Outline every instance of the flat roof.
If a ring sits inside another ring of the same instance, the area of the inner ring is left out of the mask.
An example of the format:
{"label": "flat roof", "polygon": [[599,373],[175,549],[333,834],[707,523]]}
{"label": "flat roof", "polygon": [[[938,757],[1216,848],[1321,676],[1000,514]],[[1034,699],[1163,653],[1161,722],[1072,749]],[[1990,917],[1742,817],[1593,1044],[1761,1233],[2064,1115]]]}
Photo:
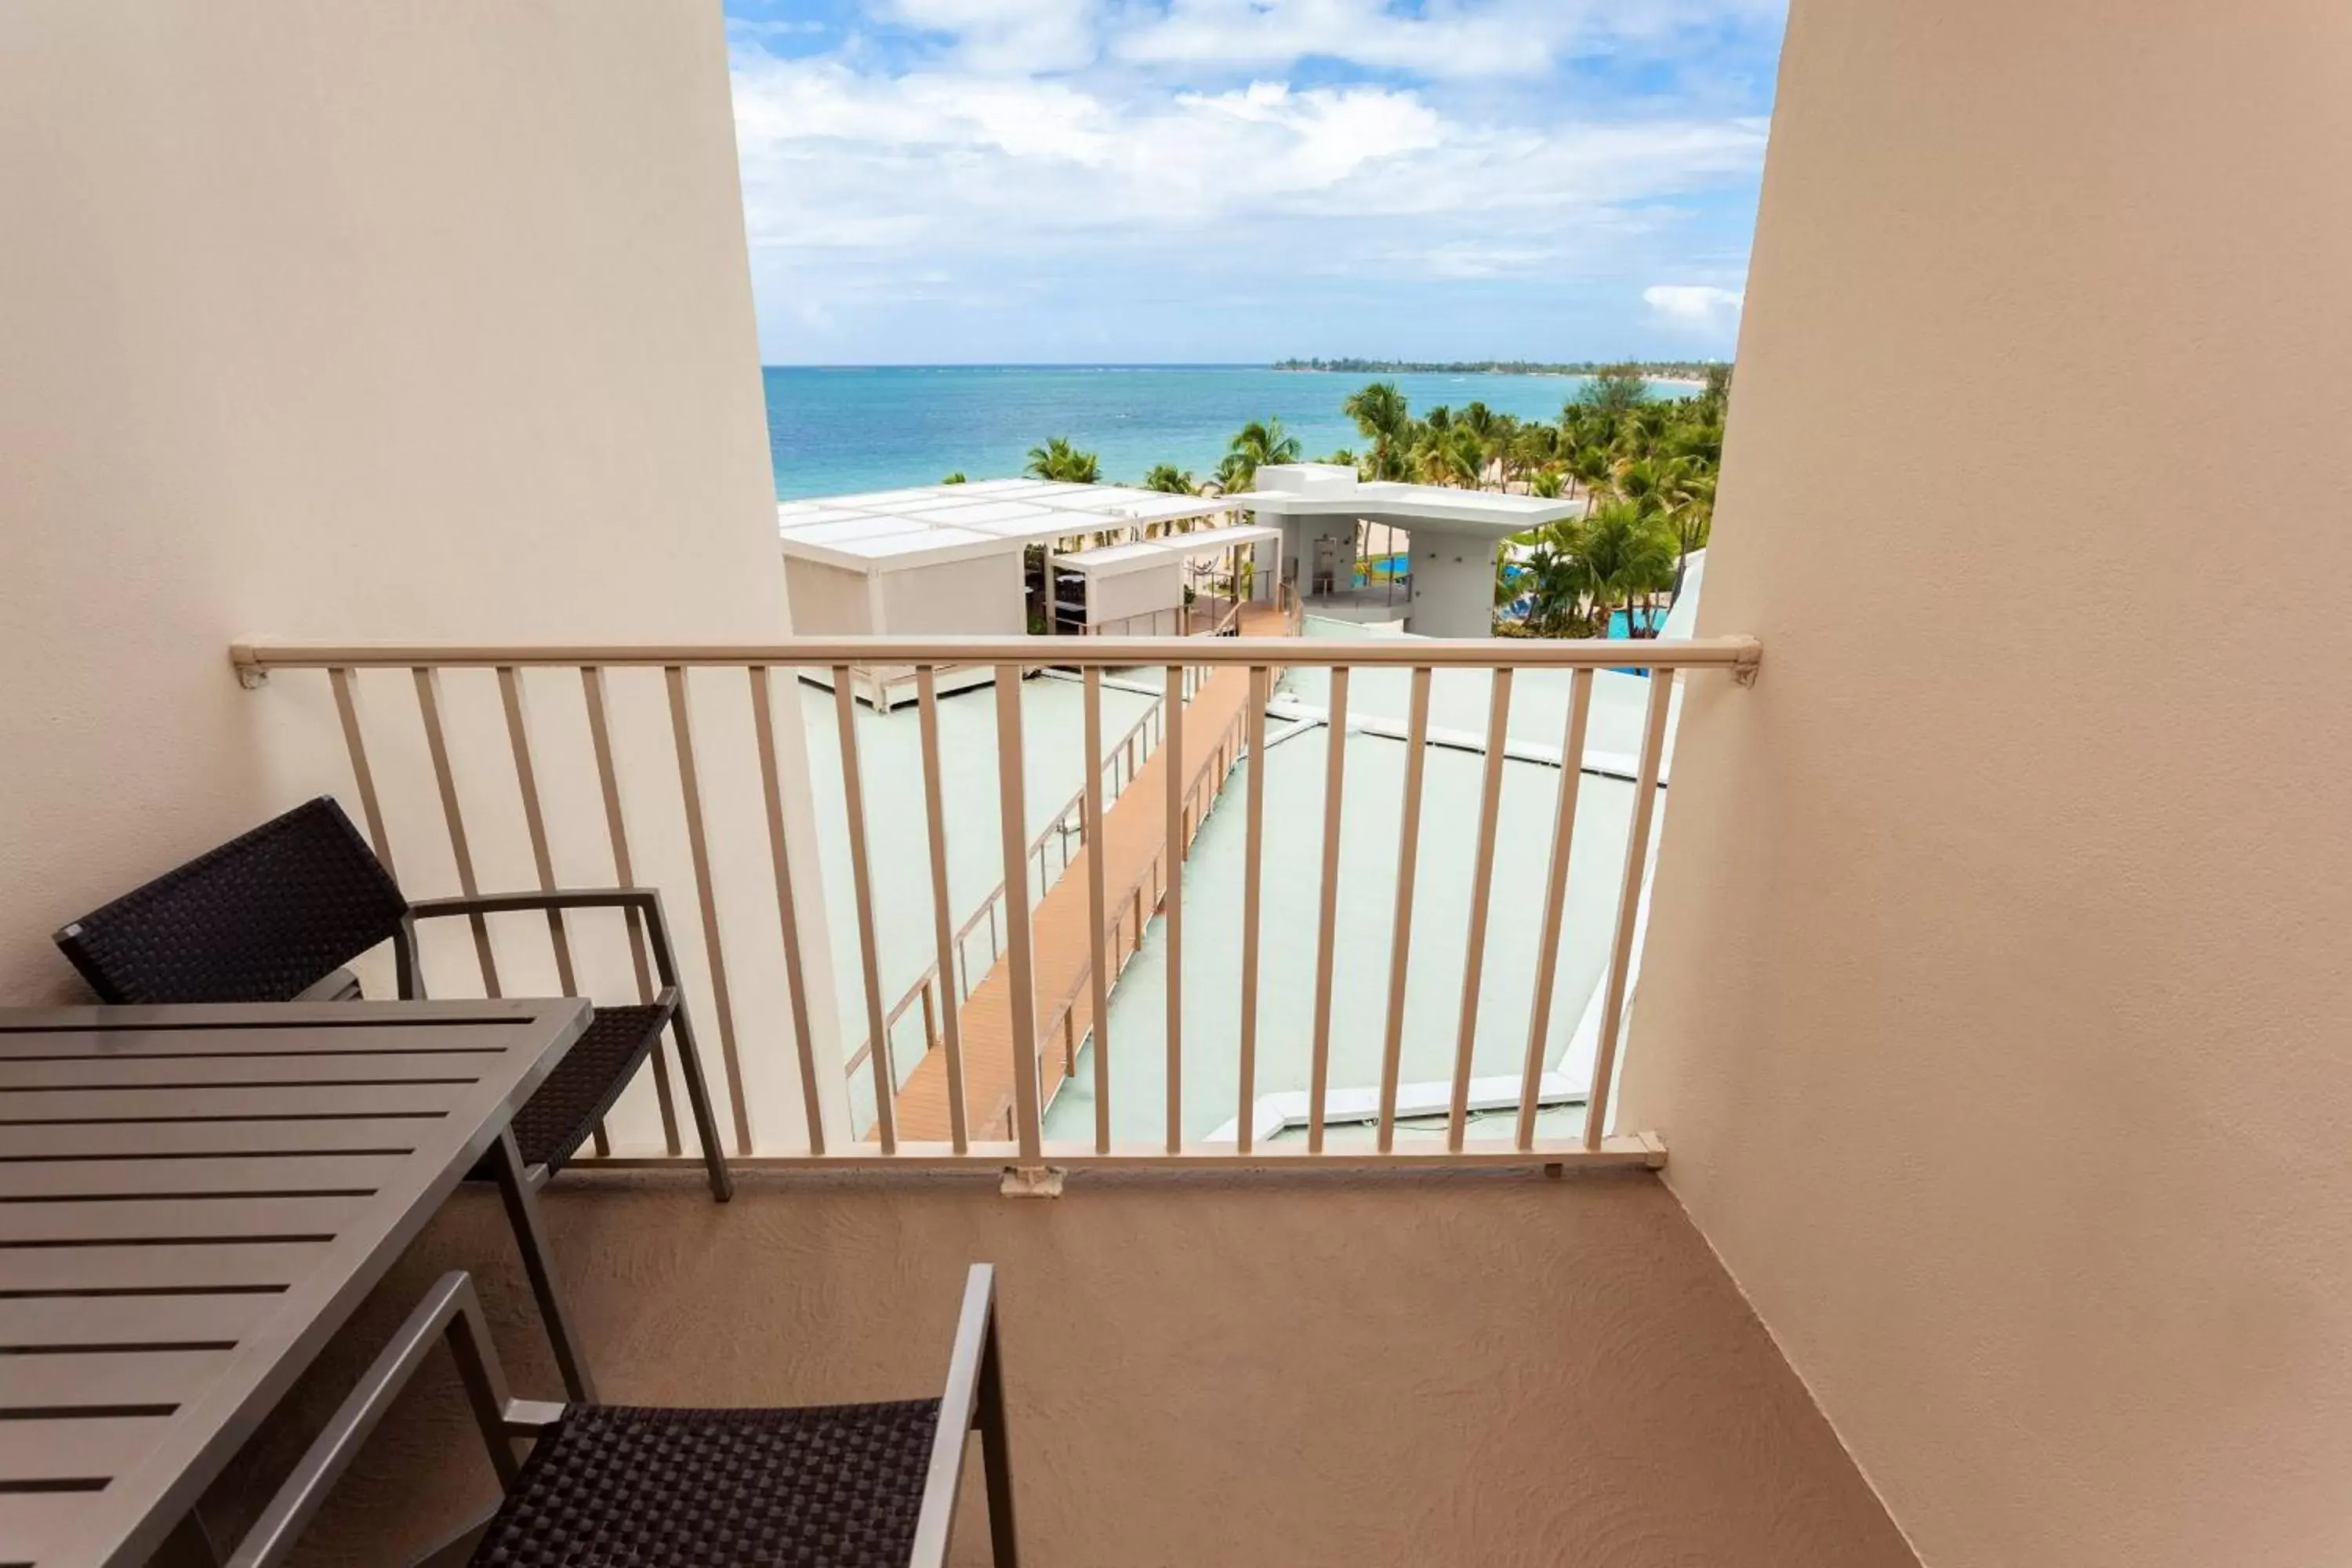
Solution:
{"label": "flat roof", "polygon": [[1301,488],[1284,488],[1285,474],[1276,469],[1260,470],[1261,488],[1232,496],[1229,500],[1260,517],[1348,516],[1415,522],[1433,531],[1459,531],[1506,535],[1579,514],[1582,501],[1391,481],[1348,482],[1318,467],[1301,475]]}
{"label": "flat roof", "polygon": [[1237,509],[1232,498],[1178,495],[1126,487],[1010,479],[917,487],[779,503],[777,512],[780,542],[785,555],[853,570],[887,571],[967,559],[1081,534],[1130,528],[1143,523],[1229,516]]}
{"label": "flat roof", "polygon": [[1239,545],[1280,540],[1280,529],[1259,525],[1237,525],[1091,550],[1056,557],[1057,567],[1088,575],[1115,575],[1191,558],[1216,554]]}

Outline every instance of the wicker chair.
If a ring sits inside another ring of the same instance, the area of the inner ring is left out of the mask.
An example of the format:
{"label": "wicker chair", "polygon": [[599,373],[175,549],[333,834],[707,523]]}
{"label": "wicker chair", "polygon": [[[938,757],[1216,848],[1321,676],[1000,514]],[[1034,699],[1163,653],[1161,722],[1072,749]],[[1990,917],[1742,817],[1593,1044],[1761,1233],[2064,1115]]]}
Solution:
{"label": "wicker chair", "polygon": [[533,1187],[559,1170],[591,1136],[667,1027],[672,1031],[714,1198],[725,1202],[732,1189],[657,893],[643,889],[552,891],[409,901],[336,802],[323,795],[227,842],[62,928],[54,940],[104,1001],[120,1005],[343,999],[359,994],[358,982],[345,966],[383,942],[393,943],[401,997],[424,995],[414,927],[419,920],[524,910],[618,908],[645,923],[661,989],[648,1005],[594,1008],[584,1034],[513,1119],[513,1134]]}
{"label": "wicker chair", "polygon": [[[479,1531],[469,1561],[478,1568],[655,1568],[817,1564],[829,1568],[938,1568],[945,1563],[970,1430],[980,1430],[993,1563],[1017,1568],[991,1266],[971,1268],[941,1397],[897,1403],[786,1409],[691,1410],[549,1405],[509,1400],[470,1278],[455,1272],[439,1280],[367,1372],[232,1556],[227,1568],[270,1568],[283,1561],[415,1369],[446,1336],[505,1494],[494,1515],[433,1554],[444,1562]],[[516,1463],[513,1438],[535,1439],[528,1459]]]}

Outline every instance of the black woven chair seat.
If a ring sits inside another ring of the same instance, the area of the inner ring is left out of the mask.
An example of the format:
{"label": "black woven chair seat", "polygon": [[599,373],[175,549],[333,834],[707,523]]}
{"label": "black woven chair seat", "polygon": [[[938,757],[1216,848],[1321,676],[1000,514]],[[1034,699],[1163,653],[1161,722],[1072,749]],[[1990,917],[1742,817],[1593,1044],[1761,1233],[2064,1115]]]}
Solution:
{"label": "black woven chair seat", "polygon": [[875,1405],[764,1410],[677,1410],[578,1405],[538,1442],[470,1562],[478,1568],[730,1568],[736,1564],[797,1568],[902,1568],[910,1556],[940,1403],[925,1400]]}
{"label": "black woven chair seat", "polygon": [[[593,1008],[583,1034],[512,1120],[512,1129],[525,1165],[544,1164],[551,1177],[586,1141],[598,1121],[608,1112],[667,1023],[670,1008],[657,1005]],[[491,1172],[486,1160],[473,1174],[487,1180]]]}

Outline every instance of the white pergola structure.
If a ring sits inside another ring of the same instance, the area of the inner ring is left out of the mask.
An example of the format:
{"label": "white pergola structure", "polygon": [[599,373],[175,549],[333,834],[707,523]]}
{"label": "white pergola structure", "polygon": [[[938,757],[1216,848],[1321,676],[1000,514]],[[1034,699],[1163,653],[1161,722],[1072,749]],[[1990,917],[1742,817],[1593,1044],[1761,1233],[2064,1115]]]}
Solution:
{"label": "white pergola structure", "polygon": [[[1017,636],[1030,630],[1030,592],[1024,553],[1030,545],[1045,545],[1047,629],[1082,630],[1082,626],[1056,626],[1055,587],[1070,561],[1132,546],[1155,546],[1225,531],[1237,514],[1233,499],[1171,494],[1124,487],[1005,479],[797,500],[778,504],[777,520],[793,631],[803,636]],[[883,703],[895,675],[889,671],[866,670],[860,691]],[[1172,540],[1146,540],[1147,531],[1160,524],[1196,528]],[[1167,578],[1168,603],[1150,609],[1181,610],[1181,583]],[[974,671],[968,684],[987,679],[984,671]]]}
{"label": "white pergola structure", "polygon": [[[1057,628],[1096,636],[1177,636],[1209,629],[1243,602],[1270,600],[1275,595],[1276,573],[1256,568],[1262,548],[1269,557],[1283,535],[1277,527],[1247,525],[1222,527],[1055,556]],[[1230,589],[1220,595],[1213,586],[1221,574]]]}
{"label": "white pergola structure", "polygon": [[802,635],[1016,635],[1026,629],[1022,552],[1040,542],[1057,553],[1074,553],[1091,545],[1139,541],[1152,523],[1223,522],[1234,514],[1232,500],[1116,487],[1014,479],[929,486],[781,503],[776,510],[794,628]]}
{"label": "white pergola structure", "polygon": [[1397,606],[1410,633],[1442,637],[1491,637],[1498,552],[1509,536],[1580,512],[1579,501],[1388,481],[1361,481],[1352,468],[1304,463],[1260,468],[1252,490],[1228,499],[1282,532],[1281,574],[1297,584],[1305,604],[1359,619],[1359,608],[1381,608],[1355,586],[1360,524],[1381,524],[1408,541],[1411,575]]}

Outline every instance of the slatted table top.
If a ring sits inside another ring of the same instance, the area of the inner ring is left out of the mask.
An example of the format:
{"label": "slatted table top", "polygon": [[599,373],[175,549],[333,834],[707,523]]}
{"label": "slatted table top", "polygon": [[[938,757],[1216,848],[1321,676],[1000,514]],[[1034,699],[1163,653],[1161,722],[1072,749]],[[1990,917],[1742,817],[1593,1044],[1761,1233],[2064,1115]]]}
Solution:
{"label": "slatted table top", "polygon": [[573,1000],[0,1009],[0,1564],[70,1568],[143,1563],[582,1032],[588,1005]]}

